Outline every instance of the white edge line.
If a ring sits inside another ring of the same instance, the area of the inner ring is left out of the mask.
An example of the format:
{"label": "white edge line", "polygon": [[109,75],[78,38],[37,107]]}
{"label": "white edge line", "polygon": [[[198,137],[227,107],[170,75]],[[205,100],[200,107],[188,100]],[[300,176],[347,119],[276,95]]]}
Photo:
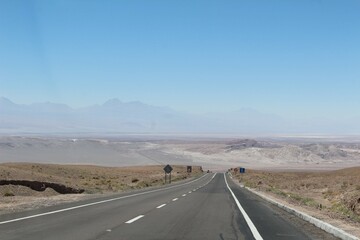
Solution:
{"label": "white edge line", "polygon": [[165,204],[163,204],[157,207],[155,208],[159,209],[167,205]]}
{"label": "white edge line", "polygon": [[341,239],[352,240],[358,240],[359,238],[348,233],[343,230],[332,225],[328,223],[311,216],[307,214],[285,205],[278,202],[274,199],[269,198],[269,197],[250,188],[246,188],[246,189],[274,205],[279,207],[290,213],[303,219],[304,220],[309,222],[321,229]]}
{"label": "white edge line", "polygon": [[190,184],[199,180],[208,175],[206,174],[201,177],[192,181],[182,184],[165,188],[162,188],[144,192],[129,195],[110,199],[90,203],[76,206],[57,210],[29,216],[13,219],[0,222],[0,225],[6,224],[8,223],[20,221],[33,218],[49,215],[81,208],[100,204],[118,200],[137,196],[151,193],[155,192],[162,191],[174,188],[179,187]]}
{"label": "white edge line", "polygon": [[143,217],[144,217],[144,215],[140,215],[124,223],[130,224],[138,220]]}
{"label": "white edge line", "polygon": [[263,240],[263,239],[255,226],[243,208],[233,192],[230,188],[226,179],[226,175],[224,172],[224,177],[226,185],[235,201],[239,209],[247,223],[253,235],[256,240]]}

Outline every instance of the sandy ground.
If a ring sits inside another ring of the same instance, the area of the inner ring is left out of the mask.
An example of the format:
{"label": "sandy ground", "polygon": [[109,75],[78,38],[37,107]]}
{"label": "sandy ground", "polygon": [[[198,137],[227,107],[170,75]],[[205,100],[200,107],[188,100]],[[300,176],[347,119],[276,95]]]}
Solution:
{"label": "sandy ground", "polygon": [[232,169],[234,181],[239,184],[254,189],[274,198],[283,203],[340,228],[360,238],[360,167],[352,168],[334,171],[320,172],[274,172],[249,170],[244,174],[235,173]]}

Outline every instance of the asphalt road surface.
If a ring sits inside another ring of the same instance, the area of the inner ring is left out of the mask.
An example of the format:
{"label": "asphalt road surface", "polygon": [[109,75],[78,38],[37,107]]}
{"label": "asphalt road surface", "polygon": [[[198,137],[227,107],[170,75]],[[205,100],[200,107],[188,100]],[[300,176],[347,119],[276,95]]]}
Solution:
{"label": "asphalt road surface", "polygon": [[45,239],[56,240],[83,240],[99,239],[103,240],[160,239],[292,239],[302,240],[307,239],[337,239],[330,235],[268,203],[243,188],[238,187],[223,173],[207,174],[200,178],[186,183],[170,185],[160,188],[121,194],[100,199],[84,201],[31,211],[14,214],[0,216],[0,240],[16,239],[37,240]]}

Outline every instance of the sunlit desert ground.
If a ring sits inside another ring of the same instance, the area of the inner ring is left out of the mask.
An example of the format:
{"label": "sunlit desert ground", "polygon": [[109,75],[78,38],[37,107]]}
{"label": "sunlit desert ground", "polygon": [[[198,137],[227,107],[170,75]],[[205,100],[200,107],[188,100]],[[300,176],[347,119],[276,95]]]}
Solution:
{"label": "sunlit desert ground", "polygon": [[[126,191],[159,186],[164,185],[164,175],[163,166],[159,165],[153,166],[119,167],[105,167],[86,165],[68,165],[48,164],[26,163],[8,163],[6,164],[0,164],[0,181],[22,180],[39,182],[45,185],[43,189],[34,190],[27,186],[10,184],[4,185],[0,184],[0,214],[31,209],[94,197],[98,197],[104,194],[112,194]],[[172,177],[172,182],[180,181],[194,178],[202,174],[200,166],[192,166],[192,172],[188,174],[186,166],[173,165]],[[50,187],[46,187],[47,182],[60,185],[77,190],[82,190],[80,194],[61,194]]]}
{"label": "sunlit desert ground", "polygon": [[[175,181],[190,179],[201,174],[200,165],[204,171],[227,171],[241,166],[247,169],[246,174],[236,176],[232,170],[236,183],[250,187],[284,201],[293,206],[303,207],[318,218],[328,221],[333,220],[342,221],[338,226],[360,229],[360,170],[360,143],[359,139],[275,138],[252,139],[248,138],[155,138],[147,137],[141,138],[91,137],[34,137],[4,136],[0,139],[0,180],[25,180],[50,182],[85,191],[81,194],[60,194],[51,188],[47,188],[39,192],[23,186],[6,185],[0,186],[0,214],[31,209],[110,194],[148,187],[155,187],[164,184],[163,166],[167,164],[174,166],[173,177]],[[192,174],[187,173],[185,168],[190,165],[195,166]],[[360,233],[350,229],[355,236]]]}

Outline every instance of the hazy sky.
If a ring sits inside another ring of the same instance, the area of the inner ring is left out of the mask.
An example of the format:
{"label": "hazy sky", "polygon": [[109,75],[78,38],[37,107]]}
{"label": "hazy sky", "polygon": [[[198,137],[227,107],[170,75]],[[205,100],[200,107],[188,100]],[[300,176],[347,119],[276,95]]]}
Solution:
{"label": "hazy sky", "polygon": [[125,101],[137,100],[153,105],[166,106],[191,112],[231,111],[247,107],[280,115],[336,117],[342,115],[351,116],[360,115],[360,1],[303,0],[225,1],[198,0],[164,1],[157,0],[99,1],[59,1],[1,0],[0,5],[0,95],[19,103],[27,103],[48,101],[65,103],[75,107],[99,103],[115,97]]}

